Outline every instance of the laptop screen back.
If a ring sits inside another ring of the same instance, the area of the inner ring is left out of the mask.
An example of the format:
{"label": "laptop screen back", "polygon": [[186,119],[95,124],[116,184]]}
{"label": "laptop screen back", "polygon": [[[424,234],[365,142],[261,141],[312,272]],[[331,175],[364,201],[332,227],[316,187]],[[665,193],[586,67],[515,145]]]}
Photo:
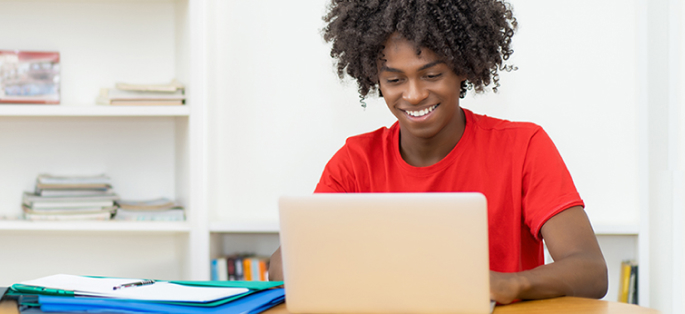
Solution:
{"label": "laptop screen back", "polygon": [[286,293],[286,305],[291,313],[490,313],[487,209],[485,197],[479,193],[361,193],[357,194],[319,194],[297,197],[283,197],[279,200],[281,249]]}

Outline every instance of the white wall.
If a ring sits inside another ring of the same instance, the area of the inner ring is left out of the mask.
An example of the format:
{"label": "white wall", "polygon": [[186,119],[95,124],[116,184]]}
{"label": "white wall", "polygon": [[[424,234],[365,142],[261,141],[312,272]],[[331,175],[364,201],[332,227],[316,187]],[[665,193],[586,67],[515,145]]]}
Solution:
{"label": "white wall", "polygon": [[[217,169],[210,182],[210,202],[218,219],[267,219],[275,215],[275,201],[278,195],[289,193],[307,193],[313,190],[325,163],[348,136],[372,130],[395,121],[381,100],[372,98],[366,111],[359,106],[355,83],[340,84],[335,74],[328,47],[319,34],[326,1],[312,0],[285,3],[281,1],[244,2],[240,1],[216,2],[214,37],[210,40],[214,45],[210,63],[215,69],[210,89],[211,112],[210,169]],[[618,0],[559,2],[529,1],[513,1],[520,28],[514,39],[515,52],[511,61],[520,70],[502,74],[502,86],[499,94],[470,95],[461,104],[475,111],[502,118],[536,122],[549,132],[565,159],[580,191],[587,203],[587,210],[593,222],[605,224],[636,224],[639,216],[637,174],[637,108],[636,91],[639,81],[636,75],[635,1]]]}
{"label": "white wall", "polygon": [[311,1],[217,1],[213,10],[215,18],[211,41],[216,46],[210,47],[210,63],[215,70],[209,81],[210,99],[210,137],[209,168],[216,172],[210,173],[209,192],[209,205],[213,210],[213,219],[228,220],[276,220],[276,198],[283,194],[307,194],[313,191],[326,162],[344,143],[345,137],[391,124],[394,118],[380,102],[369,101],[366,111],[359,105],[355,83],[341,84],[334,71],[328,48],[319,34],[326,1]]}

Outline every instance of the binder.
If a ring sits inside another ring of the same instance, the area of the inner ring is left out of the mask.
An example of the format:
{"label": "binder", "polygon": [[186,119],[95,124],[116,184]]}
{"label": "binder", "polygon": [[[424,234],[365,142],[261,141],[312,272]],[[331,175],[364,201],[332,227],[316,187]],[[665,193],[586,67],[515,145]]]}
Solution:
{"label": "binder", "polygon": [[90,277],[59,274],[22,282],[11,287],[18,292],[26,291],[35,294],[49,295],[102,297],[154,301],[181,302],[206,303],[241,295],[250,291],[246,287],[182,285],[166,281],[146,280],[126,278]]}
{"label": "binder", "polygon": [[[250,295],[263,290],[269,289],[283,285],[282,281],[263,282],[259,281],[168,281],[171,283],[186,286],[225,288],[245,288],[249,290],[245,293],[213,301],[209,302],[189,302],[167,301],[157,301],[161,303],[176,305],[182,305],[202,307],[213,307],[225,304],[246,296]],[[76,296],[74,291],[19,284],[13,284],[7,293],[10,295],[34,295],[72,297]],[[90,277],[93,278],[109,278],[107,277]]]}
{"label": "binder", "polygon": [[153,302],[86,297],[68,297],[50,296],[42,295],[38,296],[38,302],[41,309],[45,312],[123,312],[136,313],[134,312],[181,314],[212,314],[216,313],[229,314],[233,313],[238,314],[258,314],[285,301],[285,293],[283,288],[262,290],[224,304],[212,307],[172,304],[157,302]]}

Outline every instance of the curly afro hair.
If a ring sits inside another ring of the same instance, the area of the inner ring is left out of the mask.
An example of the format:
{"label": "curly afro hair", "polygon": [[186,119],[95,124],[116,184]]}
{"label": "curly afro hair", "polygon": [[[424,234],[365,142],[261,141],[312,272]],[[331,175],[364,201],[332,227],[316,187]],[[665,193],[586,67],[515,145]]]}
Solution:
{"label": "curly afro hair", "polygon": [[500,85],[498,71],[503,70],[510,71],[516,68],[503,64],[513,52],[510,46],[512,37],[517,26],[517,22],[512,13],[511,6],[503,0],[333,0],[328,8],[328,14],[322,18],[327,24],[323,31],[324,40],[332,44],[331,57],[337,60],[337,75],[342,79],[346,73],[357,81],[358,89],[362,102],[369,92],[378,90],[378,61],[382,56],[384,44],[392,33],[397,33],[416,45],[418,55],[422,48],[430,49],[444,59],[458,75],[466,77],[466,81],[462,83],[460,97],[464,97],[468,88],[480,93],[492,82],[494,93]]}

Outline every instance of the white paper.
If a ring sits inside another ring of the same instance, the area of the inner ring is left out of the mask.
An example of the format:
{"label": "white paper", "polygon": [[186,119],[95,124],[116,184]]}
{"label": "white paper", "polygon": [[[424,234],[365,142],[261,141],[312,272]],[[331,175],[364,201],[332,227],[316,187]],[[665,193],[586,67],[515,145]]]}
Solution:
{"label": "white paper", "polygon": [[128,287],[115,290],[113,288],[120,285],[142,281],[145,279],[125,278],[95,278],[71,275],[60,274],[22,282],[19,284],[72,291],[77,295],[132,299],[139,300],[189,302],[209,302],[241,294],[250,291],[246,288],[210,287],[188,286],[171,283],[164,281],[159,281],[148,285]]}

